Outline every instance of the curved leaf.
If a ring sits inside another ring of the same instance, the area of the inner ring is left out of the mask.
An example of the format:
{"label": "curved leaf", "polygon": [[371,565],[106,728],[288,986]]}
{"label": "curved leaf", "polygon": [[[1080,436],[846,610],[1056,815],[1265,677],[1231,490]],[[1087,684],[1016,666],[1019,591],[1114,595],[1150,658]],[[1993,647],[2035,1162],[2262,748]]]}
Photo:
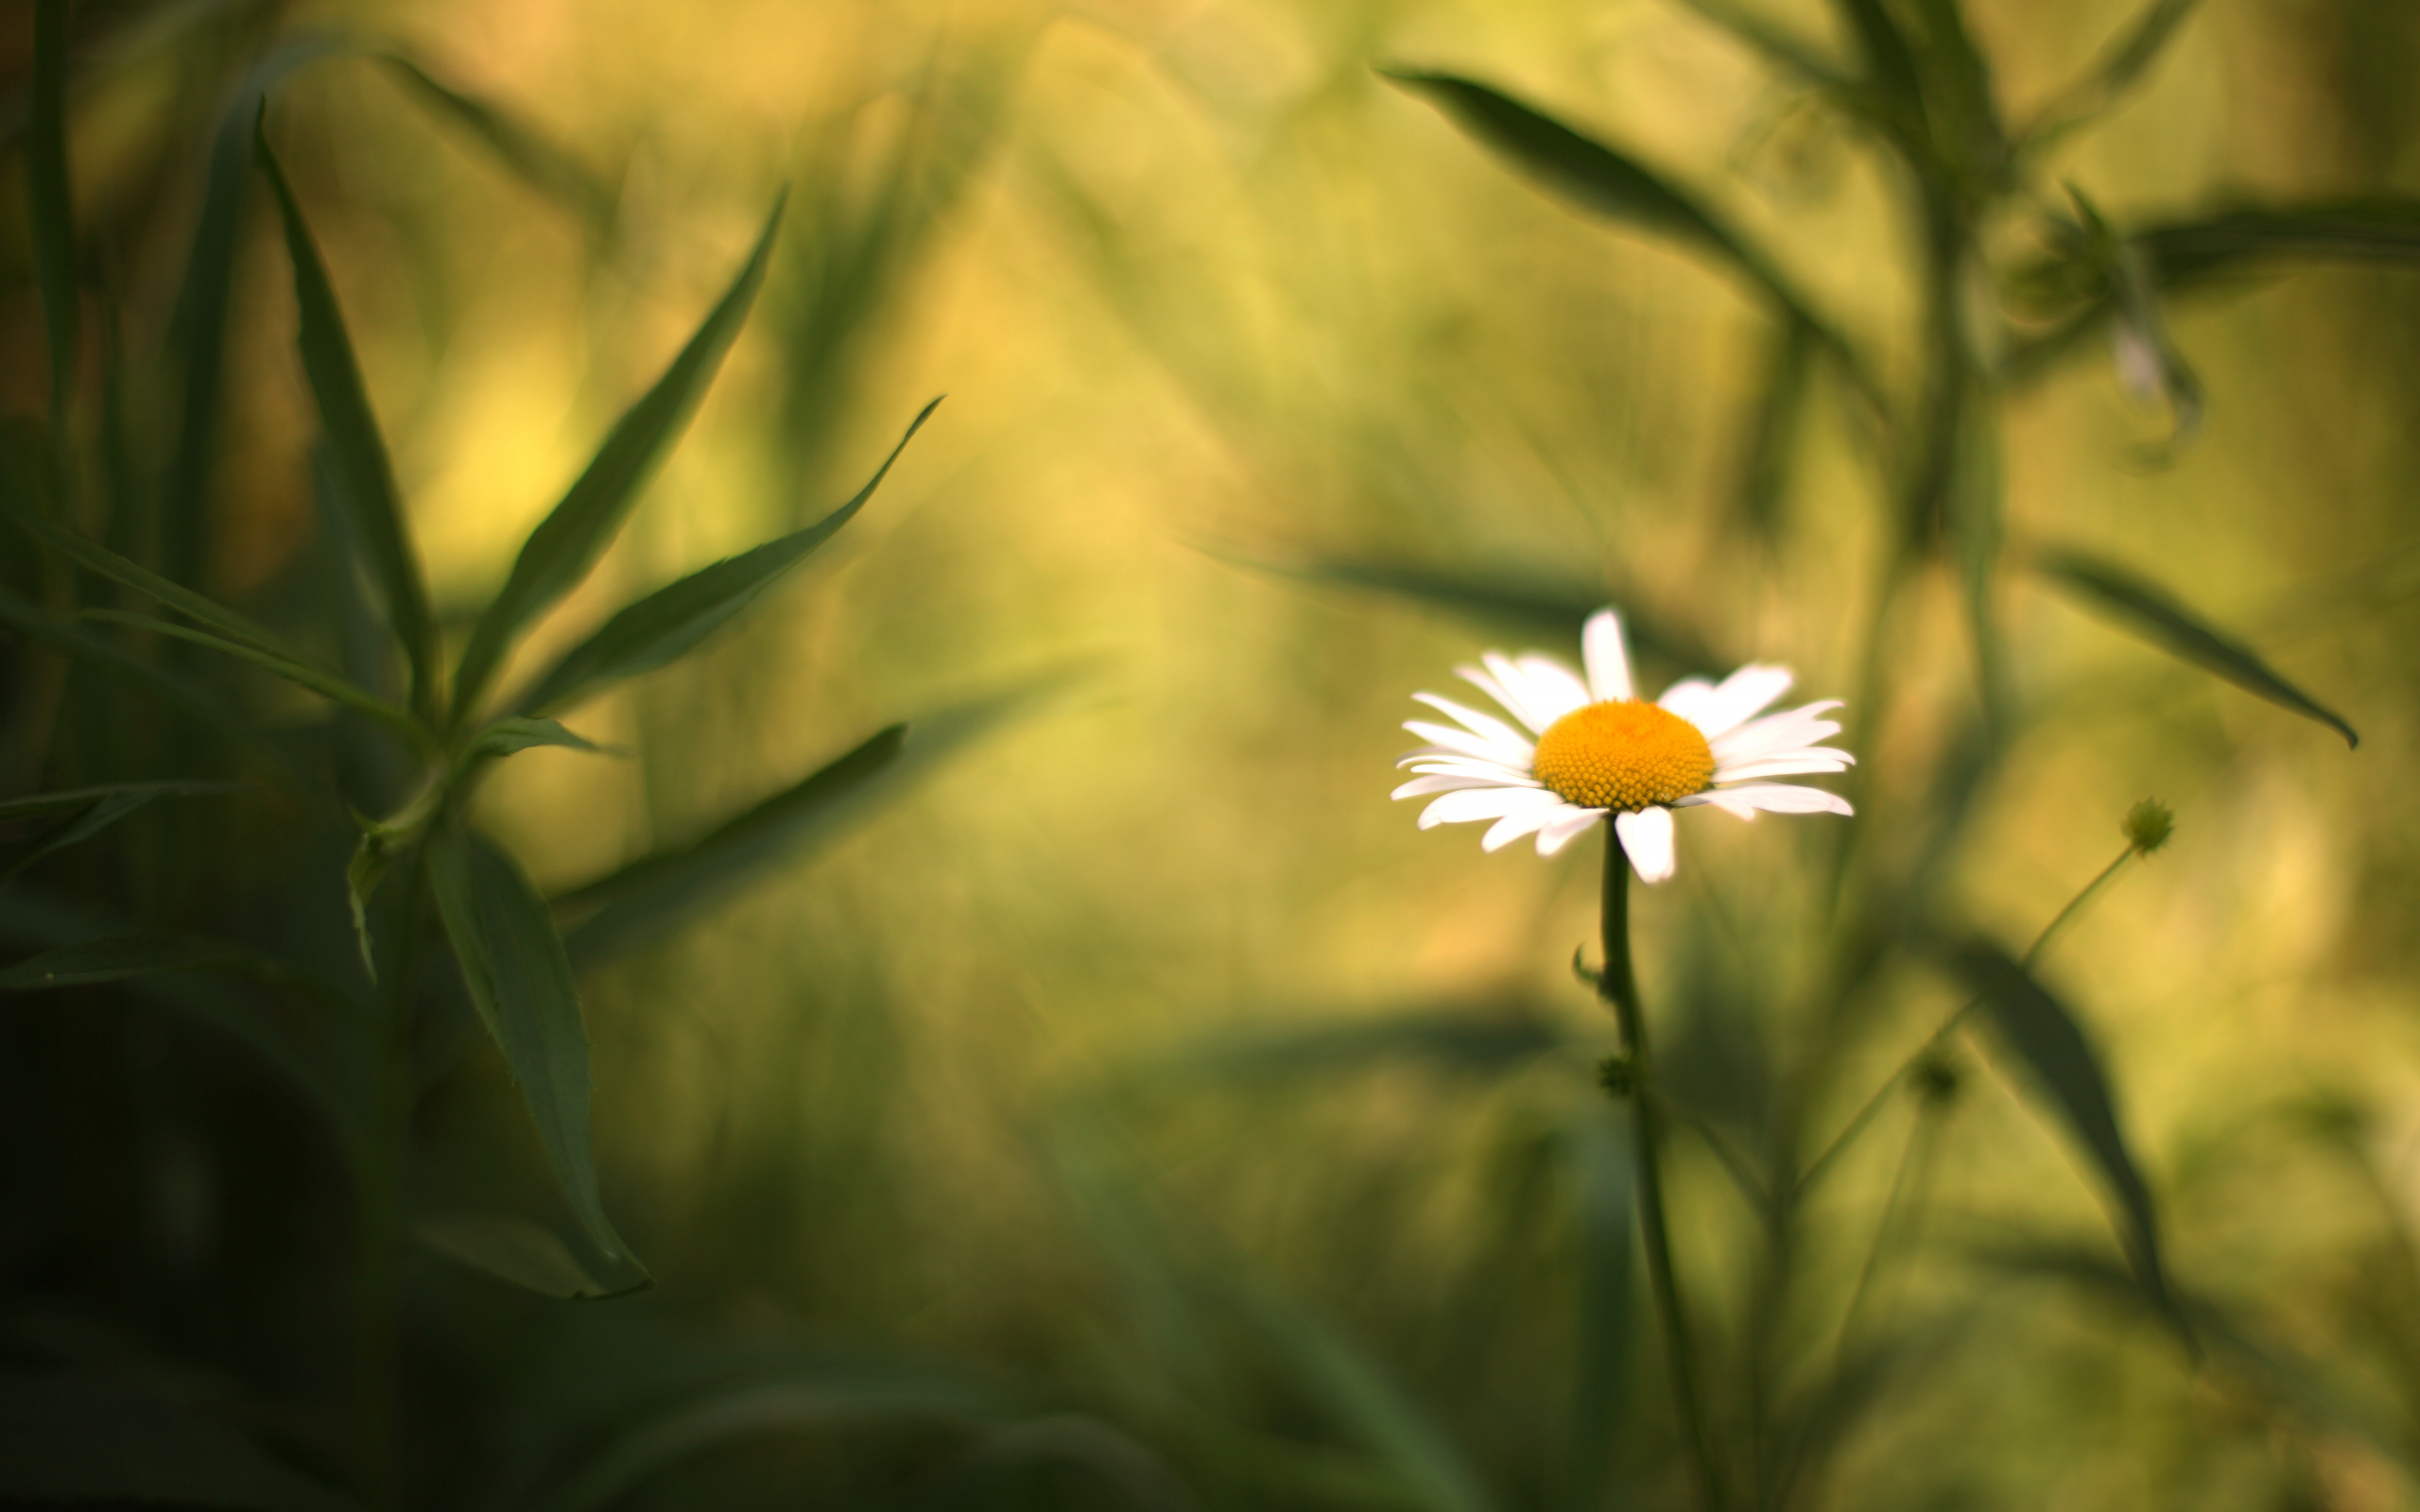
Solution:
{"label": "curved leaf", "polygon": [[481,615],[458,663],[454,696],[457,721],[467,719],[521,629],[583,578],[615,534],[663,450],[678,436],[738,333],[765,274],[784,202],[777,200],[746,263],[727,290],[655,385],[618,420],[579,478],[526,541],[504,586]]}
{"label": "curved leaf", "polygon": [[2023,133],[2022,151],[2038,156],[2072,131],[2095,120],[2121,99],[2138,82],[2200,0],[2153,0],[2083,77],[2066,89],[2042,109]]}
{"label": "curved leaf", "polygon": [[242,660],[389,726],[422,748],[432,743],[429,731],[407,710],[378,697],[333,671],[251,645],[142,614],[108,610],[84,610],[82,618],[130,626],[196,644]]}
{"label": "curved leaf", "polygon": [[658,668],[685,654],[751,604],[757,595],[850,521],[874,491],[908,443],[940,402],[937,398],[921,411],[870,481],[847,502],[817,524],[704,568],[628,606],[546,672],[519,702],[525,712],[542,713],[566,705],[618,680]]}
{"label": "curved leaf", "polygon": [[211,969],[233,969],[258,973],[274,973],[281,969],[271,957],[233,942],[195,936],[137,935],[65,947],[43,953],[0,971],[0,990],[26,991],[118,981],[140,976]]}
{"label": "curved leaf", "polygon": [[390,462],[333,287],[300,207],[265,136],[256,132],[254,146],[260,166],[276,198],[291,266],[300,318],[299,344],[337,482],[336,494],[348,508],[381,587],[391,629],[403,647],[411,678],[409,704],[425,718],[434,718],[437,706],[438,635],[418,558],[405,524],[403,507]]}
{"label": "curved leaf", "polygon": [[1990,941],[1975,937],[1957,947],[1955,964],[2006,1044],[2023,1059],[2059,1115],[2100,1170],[2118,1206],[2120,1237],[2145,1293],[2171,1312],[2173,1305],[2161,1256],[2160,1237],[2152,1198],[2119,1127],[2108,1082],[2094,1050],[2075,1017],[2014,958]]}
{"label": "curved leaf", "polygon": [[157,798],[247,791],[241,783],[187,781],[125,783],[59,791],[0,802],[0,823],[65,815],[63,821],[23,842],[22,852],[10,858],[7,851],[17,847],[0,848],[0,877],[12,876],[57,850],[84,840]]}
{"label": "curved leaf", "polygon": [[561,1299],[606,1297],[628,1288],[596,1277],[558,1235],[535,1221],[513,1215],[464,1211],[427,1216],[412,1226],[413,1234],[422,1244],[458,1262],[513,1285]]}
{"label": "curved leaf", "polygon": [[598,754],[605,749],[551,719],[523,716],[500,720],[487,727],[474,738],[465,755],[470,758],[508,756],[535,747],[557,747]]}
{"label": "curved leaf", "polygon": [[404,83],[407,93],[438,115],[461,127],[486,146],[508,170],[534,189],[572,208],[599,238],[611,232],[615,217],[615,193],[565,150],[497,105],[440,79],[409,55],[387,49],[372,55]]}
{"label": "curved leaf", "polygon": [[2120,567],[2069,549],[2041,552],[2034,562],[2038,570],[2084,604],[2166,651],[2264,699],[2336,730],[2355,747],[2360,735],[2342,717],[2314,700],[2273,670],[2248,647],[2212,627],[2153,583]]}
{"label": "curved leaf", "polygon": [[568,962],[543,902],[514,861],[494,844],[472,832],[443,825],[427,840],[427,865],[441,917],[475,1005],[516,1077],[549,1160],[584,1230],[602,1254],[605,1283],[617,1292],[646,1286],[650,1279],[612,1226],[602,1207],[589,1135],[591,1090],[588,1045]]}

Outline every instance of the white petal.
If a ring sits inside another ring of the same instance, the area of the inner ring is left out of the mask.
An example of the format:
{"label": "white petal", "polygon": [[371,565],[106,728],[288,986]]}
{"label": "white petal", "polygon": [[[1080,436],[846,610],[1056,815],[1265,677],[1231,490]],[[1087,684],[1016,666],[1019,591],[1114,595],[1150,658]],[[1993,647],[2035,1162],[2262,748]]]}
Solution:
{"label": "white petal", "polygon": [[1406,721],[1402,728],[1440,747],[1482,760],[1518,768],[1529,766],[1533,750],[1526,743],[1512,747],[1454,728],[1419,721]]}
{"label": "white petal", "polygon": [[1390,798],[1399,800],[1408,798],[1465,789],[1493,788],[1506,785],[1487,777],[1450,773],[1439,773],[1417,777],[1393,790]]}
{"label": "white petal", "polygon": [[1562,799],[1541,789],[1498,787],[1461,790],[1447,793],[1432,801],[1419,817],[1419,828],[1425,830],[1444,823],[1500,818],[1516,814],[1547,811],[1561,806]]}
{"label": "white petal", "polygon": [[1725,734],[1762,710],[1786,691],[1794,679],[1787,668],[1751,663],[1738,669],[1714,690],[1688,717],[1710,741]]}
{"label": "white petal", "polygon": [[1541,734],[1561,713],[1547,712],[1535,695],[1527,673],[1511,660],[1492,650],[1482,655],[1482,662],[1503,697],[1499,698],[1523,725]]}
{"label": "white petal", "polygon": [[1711,781],[1720,783],[1779,776],[1840,772],[1854,765],[1854,758],[1844,752],[1820,747],[1807,747],[1779,755],[1726,765],[1719,765]]}
{"label": "white petal", "polygon": [[1534,722],[1527,711],[1525,702],[1515,696],[1510,687],[1489,673],[1466,665],[1456,668],[1457,674],[1469,681],[1530,730],[1532,733],[1542,733],[1544,727]]}
{"label": "white petal", "polygon": [[1822,790],[1789,784],[1763,784],[1707,791],[1677,800],[1676,806],[1712,805],[1742,818],[1752,818],[1757,811],[1789,814],[1831,813],[1847,816],[1854,812],[1846,800]]}
{"label": "white petal", "polygon": [[1550,822],[1564,810],[1564,805],[1558,804],[1511,814],[1493,826],[1482,838],[1482,850],[1492,852]]}
{"label": "white petal", "polygon": [[1719,737],[1710,737],[1710,746],[1718,761],[1752,759],[1810,746],[1841,731],[1838,723],[1819,717],[1829,709],[1841,707],[1840,700],[1827,700],[1760,718],[1740,726]]}
{"label": "white petal", "polygon": [[1616,815],[1615,827],[1623,848],[1641,881],[1651,885],[1669,878],[1675,869],[1672,817],[1668,809],[1653,807],[1634,813],[1628,812]]}
{"label": "white petal", "polygon": [[1590,808],[1575,808],[1554,817],[1538,831],[1537,849],[1540,856],[1552,856],[1567,846],[1573,839],[1594,827],[1603,818],[1606,811]]}
{"label": "white petal", "polygon": [[1627,700],[1634,696],[1632,677],[1619,619],[1609,608],[1591,616],[1583,628],[1583,657],[1589,688],[1596,701]]}
{"label": "white petal", "polygon": [[1425,703],[1457,720],[1481,738],[1505,746],[1527,750],[1532,749],[1531,743],[1500,720],[1437,696],[1423,692],[1413,694],[1414,699]]}
{"label": "white petal", "polygon": [[1532,653],[1522,656],[1515,664],[1529,681],[1531,709],[1549,724],[1594,701],[1586,684],[1564,665],[1544,655]]}
{"label": "white petal", "polygon": [[1714,685],[1702,678],[1689,678],[1677,682],[1668,689],[1656,702],[1668,711],[1697,724],[1706,702],[1715,693]]}

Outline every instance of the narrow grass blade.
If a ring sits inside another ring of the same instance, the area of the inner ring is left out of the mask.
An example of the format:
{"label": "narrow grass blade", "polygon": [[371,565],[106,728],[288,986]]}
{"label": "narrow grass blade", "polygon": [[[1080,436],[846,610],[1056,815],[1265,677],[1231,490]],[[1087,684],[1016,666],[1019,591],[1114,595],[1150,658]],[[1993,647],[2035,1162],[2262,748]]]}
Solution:
{"label": "narrow grass blade", "polygon": [[556,747],[600,754],[605,749],[551,719],[523,716],[500,720],[487,727],[473,740],[467,753],[471,757],[504,757],[536,747]]}
{"label": "narrow grass blade", "polygon": [[142,976],[208,970],[233,970],[253,974],[275,974],[281,968],[272,958],[233,942],[195,936],[154,934],[95,941],[45,952],[0,970],[0,990],[27,991],[117,981]]}
{"label": "narrow grass blade", "polygon": [[1439,568],[1417,564],[1347,558],[1317,560],[1297,564],[1252,563],[1266,570],[1316,581],[1374,591],[1428,604],[1536,638],[1539,644],[1567,648],[1577,644],[1586,619],[1612,601],[1620,603],[1625,632],[1634,650],[1693,673],[1715,673],[1732,664],[1715,654],[1692,630],[1638,609],[1635,595],[1572,578],[1552,578],[1517,570]]}
{"label": "narrow grass blade", "polygon": [[902,756],[908,726],[889,726],[837,759],[690,843],[656,851],[556,900],[559,905],[590,912],[567,936],[569,949],[584,969],[654,936],[743,886],[769,867],[835,829],[855,813],[874,783]]}
{"label": "narrow grass blade", "polygon": [[1957,967],[2006,1043],[2027,1064],[2038,1087],[2100,1171],[2118,1205],[2119,1234],[2144,1291],[2167,1308],[2170,1303],[2152,1197],[2118,1125],[2107,1076],[2076,1018],[2014,959],[1990,941],[1978,938],[1962,943],[1956,954]]}
{"label": "narrow grass blade", "polygon": [[596,1277],[558,1234],[529,1219],[509,1214],[460,1211],[428,1216],[412,1225],[412,1233],[422,1244],[456,1261],[509,1283],[559,1299],[596,1298],[613,1296],[628,1287]]}
{"label": "narrow grass blade", "polygon": [[590,1141],[591,1091],[588,1044],[568,962],[543,902],[511,858],[482,835],[443,825],[426,842],[426,859],[440,911],[473,1001],[516,1077],[551,1163],[586,1234],[601,1252],[605,1282],[616,1293],[646,1286],[650,1279],[611,1225],[602,1206]]}
{"label": "narrow grass blade", "polygon": [[1415,1005],[1407,1009],[1340,1020],[1330,1010],[1308,1008],[1300,1016],[1311,1022],[1265,1030],[1219,1032],[1115,1073],[1112,1086],[1131,1088],[1157,1102],[1184,1085],[1271,1089],[1304,1076],[1325,1079],[1409,1063],[1482,1077],[1506,1074],[1568,1043],[1541,1006],[1528,1004],[1469,1003]]}
{"label": "narrow grass blade", "polygon": [[108,785],[53,792],[0,803],[0,823],[67,815],[63,821],[15,846],[0,848],[0,878],[15,875],[51,853],[88,838],[158,798],[247,791],[243,784],[213,782],[159,782]]}
{"label": "narrow grass blade", "polygon": [[1806,400],[1815,347],[1814,333],[1801,320],[1785,320],[1772,337],[1764,378],[1748,422],[1734,506],[1736,519],[1755,537],[1769,543],[1777,541]]}
{"label": "narrow grass blade", "polygon": [[1392,71],[1385,76],[1399,85],[1428,99],[1465,130],[1570,203],[1618,222],[1634,225],[1719,257],[1745,274],[1783,310],[1813,326],[1816,322],[1769,261],[1685,193],[1630,157],[1489,86],[1450,75]]}
{"label": "narrow grass blade", "polygon": [[502,590],[478,619],[458,666],[454,697],[457,721],[468,718],[521,629],[582,579],[614,537],[661,453],[675,439],[739,331],[765,274],[783,207],[777,200],[747,262],[720,300],[655,385],[617,421],[586,470],[527,541]]}
{"label": "narrow grass blade", "polygon": [[465,92],[433,75],[409,55],[390,50],[372,55],[405,85],[407,94],[436,115],[466,130],[525,184],[575,212],[599,241],[611,235],[615,217],[615,194],[569,152],[496,104]]}
{"label": "narrow grass blade", "polygon": [[73,387],[78,341],[78,301],[75,263],[75,235],[65,117],[68,0],[36,0],[26,170],[27,214],[49,359],[50,406],[54,433],[63,438],[65,415]]}
{"label": "narrow grass blade", "polygon": [[266,139],[256,132],[254,144],[259,165],[276,198],[291,266],[300,318],[299,348],[320,420],[339,501],[346,507],[381,589],[391,630],[402,646],[410,675],[409,705],[431,722],[437,715],[438,637],[419,560],[406,526],[403,507],[390,462],[332,284],[299,204]]}
{"label": "narrow grass blade", "polygon": [[568,705],[618,680],[662,667],[688,652],[743,610],[772,583],[847,524],[873,494],[913,435],[939,404],[938,398],[924,408],[873,477],[856,495],[817,524],[697,572],[621,610],[596,633],[555,664],[519,702],[524,711],[540,713]]}
{"label": "narrow grass blade", "polygon": [[1390,1470],[1409,1503],[1433,1512],[1487,1512],[1497,1504],[1458,1447],[1372,1359],[1336,1332],[1272,1292],[1256,1288],[1241,1297],[1242,1315],[1297,1383]]}
{"label": "narrow grass blade", "polygon": [[1762,18],[1725,0],[1683,0],[1684,5],[1717,24],[1770,61],[1798,75],[1807,82],[1837,94],[1854,88],[1853,82],[1836,67],[1822,58],[1814,48]]}
{"label": "narrow grass blade", "polygon": [[1592,1099],[1573,1119],[1564,1135],[1578,1298],[1572,1344],[1575,1358],[1564,1504],[1575,1512],[1599,1512],[1605,1504],[1613,1470],[1611,1447],[1618,1432],[1622,1393],[1630,1376],[1638,1336],[1633,1257],[1635,1246],[1634,1152],[1623,1124],[1604,1103]]}
{"label": "narrow grass blade", "polygon": [[2336,730],[2355,747],[2360,736],[2349,723],[2274,672],[2253,650],[2208,624],[2157,585],[2123,568],[2068,548],[2042,552],[2036,558],[2036,569],[2088,608],[2173,656],[2264,699]]}
{"label": "narrow grass blade", "polygon": [[83,618],[127,625],[199,644],[247,662],[389,726],[424,749],[430,744],[430,733],[407,710],[373,696],[336,673],[247,644],[148,616],[118,610],[87,610]]}
{"label": "narrow grass blade", "polygon": [[2130,93],[2162,53],[2200,0],[2152,0],[2082,77],[2067,87],[2042,109],[2023,133],[2019,150],[2037,157],[2078,129],[2099,118]]}

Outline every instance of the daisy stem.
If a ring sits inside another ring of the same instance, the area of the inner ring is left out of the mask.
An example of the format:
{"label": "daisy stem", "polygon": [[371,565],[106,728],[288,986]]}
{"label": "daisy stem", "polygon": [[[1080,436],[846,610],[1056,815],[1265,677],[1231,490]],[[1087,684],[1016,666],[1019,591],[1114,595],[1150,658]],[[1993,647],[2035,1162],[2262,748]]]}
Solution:
{"label": "daisy stem", "polygon": [[1660,1101],[1654,1094],[1649,1045],[1630,945],[1628,899],[1631,867],[1612,825],[1607,824],[1600,922],[1604,963],[1599,992],[1616,1015],[1630,1061],[1632,1087],[1629,1098],[1637,1153],[1636,1175],[1640,1227],[1652,1295],[1664,1333],[1678,1417],[1690,1451],[1703,1507],[1719,1512],[1724,1502],[1696,1383],[1696,1363],[1672,1263],[1663,1189],[1660,1140],[1663,1121]]}

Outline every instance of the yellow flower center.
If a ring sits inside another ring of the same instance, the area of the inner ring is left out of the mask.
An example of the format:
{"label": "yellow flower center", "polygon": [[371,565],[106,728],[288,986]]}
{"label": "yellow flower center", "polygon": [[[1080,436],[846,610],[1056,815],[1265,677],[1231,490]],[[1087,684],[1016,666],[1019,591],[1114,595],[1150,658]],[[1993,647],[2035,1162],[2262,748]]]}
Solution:
{"label": "yellow flower center", "polygon": [[1654,704],[1638,700],[1616,700],[1588,704],[1560,718],[1542,734],[1535,748],[1533,770],[1538,780],[1564,800],[1582,807],[1632,811],[1667,804],[1706,789],[1716,765],[1706,739],[1692,723]]}

